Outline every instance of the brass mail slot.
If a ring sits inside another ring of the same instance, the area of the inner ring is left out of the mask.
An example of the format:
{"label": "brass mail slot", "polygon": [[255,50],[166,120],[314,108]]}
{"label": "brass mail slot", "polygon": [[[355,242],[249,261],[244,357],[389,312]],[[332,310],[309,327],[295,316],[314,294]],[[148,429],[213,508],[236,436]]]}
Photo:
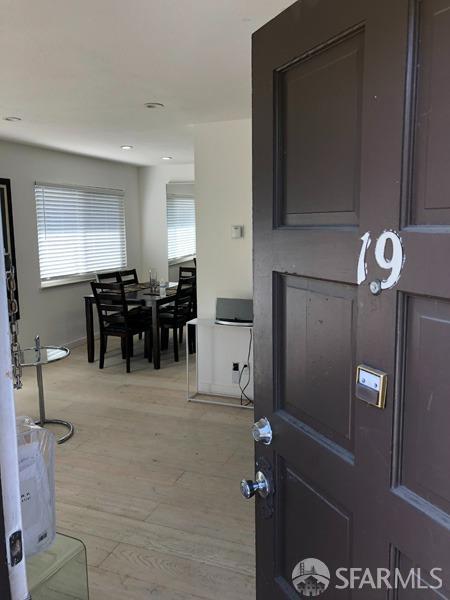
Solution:
{"label": "brass mail slot", "polygon": [[386,373],[365,365],[357,365],[356,382],[356,397],[361,400],[366,402],[371,405],[381,409],[385,408],[387,381],[387,375]]}

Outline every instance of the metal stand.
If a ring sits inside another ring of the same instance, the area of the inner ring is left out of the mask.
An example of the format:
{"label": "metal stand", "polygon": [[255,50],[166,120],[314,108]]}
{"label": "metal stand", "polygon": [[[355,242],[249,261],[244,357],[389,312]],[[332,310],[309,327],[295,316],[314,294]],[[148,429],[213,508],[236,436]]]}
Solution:
{"label": "metal stand", "polygon": [[[47,350],[49,347],[42,347],[40,341],[40,337],[36,336],[35,340],[36,362],[29,364],[24,364],[24,366],[35,366],[36,368],[38,390],[39,408],[39,420],[36,424],[42,427],[44,427],[49,424],[59,425],[67,428],[68,432],[57,440],[57,444],[62,444],[69,440],[74,434],[74,428],[73,424],[67,421],[56,419],[47,419],[46,416],[45,401],[43,379],[43,365],[54,361],[48,361],[42,360],[41,350]],[[63,358],[69,355],[69,350],[66,349],[68,353]]]}
{"label": "metal stand", "polygon": [[57,439],[57,444],[62,444],[69,440],[74,434],[74,428],[73,424],[67,421],[56,419],[46,419],[45,402],[43,382],[42,365],[38,364],[36,366],[38,390],[39,404],[39,420],[37,423],[39,426],[44,427],[48,424],[52,424],[64,426],[68,429],[68,433]]}
{"label": "metal stand", "polygon": [[[206,394],[209,395],[217,396],[217,400],[198,398],[198,370],[197,359],[196,362],[196,390],[192,395],[190,391],[190,379],[189,356],[189,332],[190,326],[194,326],[197,330],[198,324],[198,319],[193,319],[186,324],[186,354],[187,376],[187,401],[196,403],[214,405],[236,408],[242,409],[253,410],[254,408],[253,402],[250,404],[240,404],[238,398],[236,398],[236,403],[222,400],[218,398],[227,398],[224,396],[220,396],[216,394]],[[197,345],[197,352],[198,350],[198,343]]]}

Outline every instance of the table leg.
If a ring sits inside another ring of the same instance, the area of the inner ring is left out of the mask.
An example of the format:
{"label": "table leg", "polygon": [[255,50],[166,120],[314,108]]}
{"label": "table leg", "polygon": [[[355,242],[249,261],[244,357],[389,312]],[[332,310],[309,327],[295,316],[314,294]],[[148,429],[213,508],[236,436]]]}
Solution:
{"label": "table leg", "polygon": [[93,313],[93,303],[91,298],[85,298],[85,304],[86,326],[86,336],[87,346],[88,362],[94,362],[95,356],[95,341],[94,336]]}
{"label": "table leg", "polygon": [[187,326],[186,329],[186,358],[187,380],[187,400],[190,401],[190,374],[189,355],[190,339],[189,330],[189,326]]}
{"label": "table leg", "polygon": [[159,323],[159,314],[158,305],[155,303],[152,308],[152,316],[153,350],[153,363],[155,369],[160,369],[160,356]]}

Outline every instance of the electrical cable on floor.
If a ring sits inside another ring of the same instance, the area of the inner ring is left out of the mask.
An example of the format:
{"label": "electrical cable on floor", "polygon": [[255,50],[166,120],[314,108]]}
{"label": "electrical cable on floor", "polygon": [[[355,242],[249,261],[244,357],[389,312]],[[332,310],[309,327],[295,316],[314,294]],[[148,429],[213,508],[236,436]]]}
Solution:
{"label": "electrical cable on floor", "polygon": [[[251,328],[249,329],[250,335],[248,351],[247,362],[242,368],[240,372],[239,381],[239,387],[241,391],[240,403],[243,405],[244,398],[247,401],[245,405],[246,406],[253,404],[253,400],[249,398],[245,392],[250,383],[251,379],[251,374],[250,359],[252,346],[253,336],[253,332]],[[243,388],[241,384],[243,374],[246,369],[248,370],[248,379],[246,384]]]}

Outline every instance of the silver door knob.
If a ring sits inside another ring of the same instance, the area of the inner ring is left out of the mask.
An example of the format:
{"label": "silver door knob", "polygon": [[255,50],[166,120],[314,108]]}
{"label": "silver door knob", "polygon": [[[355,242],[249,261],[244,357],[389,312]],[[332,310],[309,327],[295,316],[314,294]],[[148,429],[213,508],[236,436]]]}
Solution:
{"label": "silver door knob", "polygon": [[265,417],[263,417],[254,424],[252,428],[252,433],[253,437],[256,442],[260,442],[266,445],[271,444],[273,436],[272,429],[269,420]]}
{"label": "silver door knob", "polygon": [[269,494],[271,492],[269,483],[266,477],[262,471],[258,471],[255,477],[256,481],[242,479],[240,486],[241,492],[245,499],[249,499],[254,496],[257,491],[262,498],[266,498]]}

